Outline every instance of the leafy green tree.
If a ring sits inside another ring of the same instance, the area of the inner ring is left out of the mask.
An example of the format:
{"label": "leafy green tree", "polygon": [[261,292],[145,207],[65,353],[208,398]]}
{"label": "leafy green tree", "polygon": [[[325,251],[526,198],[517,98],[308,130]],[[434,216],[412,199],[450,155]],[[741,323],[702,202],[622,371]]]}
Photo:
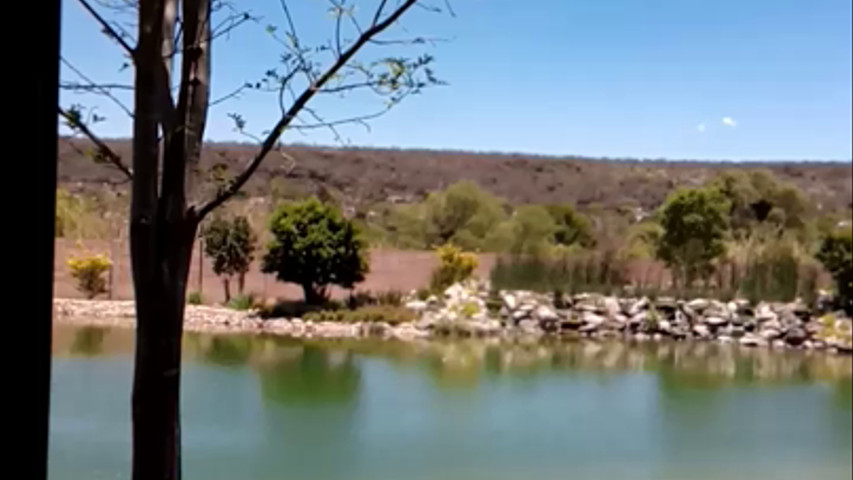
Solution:
{"label": "leafy green tree", "polygon": [[555,226],[554,239],[555,243],[566,246],[579,245],[585,248],[595,247],[596,241],[592,225],[588,217],[580,213],[570,204],[562,204],[558,205],[550,205],[545,208],[552,218]]}
{"label": "leafy green tree", "polygon": [[558,230],[556,224],[546,208],[538,205],[524,205],[517,208],[513,216],[509,221],[512,233],[512,242],[510,250],[512,254],[526,254],[541,255],[552,245],[552,241]]}
{"label": "leafy green tree", "polygon": [[369,270],[367,255],[367,245],[356,226],[350,221],[344,218],[337,208],[322,203],[314,197],[305,201],[285,203],[276,209],[269,223],[273,239],[263,260],[262,272],[276,274],[278,280],[298,284],[303,288],[306,302],[310,304],[320,304],[327,298],[329,285],[337,285],[351,289],[355,284],[364,280],[364,276]]}
{"label": "leafy green tree", "polygon": [[495,226],[506,217],[501,200],[469,181],[454,183],[444,191],[431,193],[424,202],[424,210],[425,230],[428,246],[452,243],[468,250],[482,249],[483,240]]}
{"label": "leafy green tree", "polygon": [[752,171],[730,170],[720,174],[711,182],[711,186],[719,191],[729,203],[728,214],[732,232],[736,239],[742,240],[758,235],[766,235],[779,236],[786,231],[792,231],[801,237],[807,233],[807,219],[812,207],[798,188],[780,181],[771,172],[763,170]]}
{"label": "leafy green tree", "polygon": [[236,276],[238,281],[238,294],[243,295],[245,276],[250,267],[256,246],[256,237],[246,217],[242,216],[235,216],[231,221],[220,216],[215,216],[202,230],[202,237],[204,241],[204,252],[213,262],[213,271],[222,278],[226,303],[231,300],[230,281],[232,277]]}
{"label": "leafy green tree", "polygon": [[664,204],[660,213],[660,223],[663,230],[657,248],[657,254],[660,259],[667,263],[677,280],[689,285],[699,276],[710,274],[713,269],[712,262],[725,252],[724,238],[727,230],[727,220],[725,214],[728,207],[726,200],[714,189],[679,189],[672,193]]}
{"label": "leafy green tree", "polygon": [[835,230],[823,238],[822,243],[816,257],[832,275],[836,285],[838,297],[844,309],[849,313],[853,313],[853,231],[849,227]]}

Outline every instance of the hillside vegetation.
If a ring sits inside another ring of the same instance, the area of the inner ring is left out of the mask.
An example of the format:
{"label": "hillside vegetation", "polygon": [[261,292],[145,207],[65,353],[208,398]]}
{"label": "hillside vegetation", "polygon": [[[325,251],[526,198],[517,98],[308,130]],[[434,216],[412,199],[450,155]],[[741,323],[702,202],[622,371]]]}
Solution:
{"label": "hillside vegetation", "polygon": [[[725,169],[750,170],[767,169],[782,181],[792,183],[819,208],[834,211],[850,207],[853,192],[851,163],[749,163],[598,159],[571,157],[562,158],[515,154],[471,153],[439,151],[344,149],[293,146],[285,149],[286,157],[272,153],[245,187],[245,197],[276,195],[290,197],[327,193],[342,198],[345,205],[357,206],[386,201],[409,202],[422,199],[431,191],[442,189],[460,180],[470,180],[492,193],[514,204],[550,204],[571,203],[582,209],[633,210],[639,208],[648,212],[660,205],[674,188],[700,186]],[[81,189],[101,189],[104,184],[120,185],[123,179],[120,174],[106,166],[93,163],[84,153],[90,148],[84,141],[63,139],[59,143],[59,182],[74,191]],[[238,172],[256,150],[255,146],[235,144],[208,144],[203,151],[201,170],[209,173],[217,164],[221,173]],[[130,141],[107,142],[123,157],[130,159]]]}

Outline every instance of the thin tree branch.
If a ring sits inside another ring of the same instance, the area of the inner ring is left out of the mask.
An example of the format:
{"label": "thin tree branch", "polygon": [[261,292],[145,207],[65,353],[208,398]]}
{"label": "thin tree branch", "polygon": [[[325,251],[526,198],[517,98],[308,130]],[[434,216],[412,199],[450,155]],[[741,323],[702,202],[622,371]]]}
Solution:
{"label": "thin tree branch", "polygon": [[[335,76],[340,69],[352,59],[358,51],[374,37],[389,27],[414,5],[417,4],[418,0],[404,0],[397,9],[384,20],[374,25],[358,38],[317,81],[304,90],[287,112],[277,123],[265,139],[260,150],[250,163],[248,167],[214,198],[198,210],[198,218],[202,218],[238,192],[258,168],[266,156],[273,148],[284,131],[303,108],[325,84]],[[285,0],[282,0],[282,5],[286,8]]]}
{"label": "thin tree branch", "polygon": [[133,59],[135,56],[135,49],[129,45],[126,41],[86,0],[77,0],[101,25],[107,35],[111,37],[121,45],[129,56]]}
{"label": "thin tree branch", "polygon": [[85,124],[81,122],[73,115],[66,111],[61,107],[57,107],[59,115],[66,119],[70,128],[80,131],[94,143],[97,148],[100,157],[112,164],[126,175],[129,180],[133,180],[133,173],[122,161],[121,157],[112,150],[89,129]]}
{"label": "thin tree branch", "polygon": [[387,0],[382,0],[378,7],[377,8],[373,21],[371,25],[375,26],[378,22],[384,9],[385,5],[387,2]]}
{"label": "thin tree branch", "polygon": [[[104,87],[98,85],[70,63],[64,57],[60,56],[60,61],[82,79],[90,84],[90,90],[98,93],[107,97],[123,110],[130,118],[133,118],[133,113],[128,107],[111,93],[108,88]],[[133,86],[128,89],[133,91]]]}
{"label": "thin tree branch", "polygon": [[246,89],[250,88],[250,84],[245,83],[229,93],[211,101],[209,104],[211,107],[224,102],[232,98],[236,97]]}
{"label": "thin tree branch", "polygon": [[67,81],[63,82],[60,82],[59,88],[65,90],[71,90],[73,91],[78,90],[89,91],[102,89],[109,90],[126,90],[131,91],[135,88],[131,85],[121,84],[114,84],[110,83],[102,84],[85,84],[76,82]]}

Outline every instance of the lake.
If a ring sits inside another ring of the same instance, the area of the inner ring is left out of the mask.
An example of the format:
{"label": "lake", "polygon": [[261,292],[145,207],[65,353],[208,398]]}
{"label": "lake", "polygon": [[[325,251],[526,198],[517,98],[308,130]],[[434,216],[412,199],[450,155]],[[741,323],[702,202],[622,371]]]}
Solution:
{"label": "lake", "polygon": [[[497,340],[408,343],[372,341],[311,341],[259,336],[186,334],[182,390],[184,479],[194,480],[500,480],[615,479],[718,480],[758,478],[789,479],[850,479],[853,474],[853,360],[849,357],[800,352],[782,352],[705,344],[501,343]],[[53,480],[126,479],[130,470],[130,402],[133,330],[58,325],[54,331],[49,478]]]}

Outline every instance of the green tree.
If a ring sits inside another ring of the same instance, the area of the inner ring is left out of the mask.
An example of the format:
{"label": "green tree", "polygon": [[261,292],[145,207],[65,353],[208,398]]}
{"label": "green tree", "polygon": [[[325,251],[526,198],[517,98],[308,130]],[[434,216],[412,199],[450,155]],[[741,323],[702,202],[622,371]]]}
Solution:
{"label": "green tree", "polygon": [[303,289],[306,302],[310,304],[320,304],[327,298],[328,286],[333,284],[349,288],[362,281],[369,268],[367,257],[366,244],[356,226],[350,221],[344,218],[337,208],[321,203],[316,197],[300,202],[283,203],[273,214],[270,223],[270,228],[273,238],[263,259],[262,270],[266,273],[275,273],[279,281],[299,284]]}
{"label": "green tree", "polygon": [[816,257],[832,275],[836,285],[838,297],[844,309],[849,313],[853,313],[853,232],[850,227],[846,227],[827,234],[823,239]]}
{"label": "green tree", "polygon": [[538,205],[524,205],[517,208],[509,222],[511,226],[512,236],[512,243],[509,251],[514,254],[522,254],[543,255],[552,244],[553,239],[558,230],[556,224],[546,208]]}
{"label": "green tree", "polygon": [[242,216],[237,216],[230,220],[217,215],[202,229],[202,237],[204,241],[204,252],[213,262],[213,271],[222,278],[226,303],[231,300],[230,281],[232,277],[236,276],[238,281],[238,293],[242,295],[245,283],[245,275],[248,271],[252,262],[256,244],[256,237],[246,217]]}
{"label": "green tree", "polygon": [[660,223],[663,230],[657,248],[657,254],[660,259],[667,263],[677,280],[689,286],[697,277],[711,273],[713,260],[725,252],[724,239],[727,227],[725,212],[728,207],[727,202],[715,189],[679,189],[669,196],[660,213]]}
{"label": "green tree", "polygon": [[579,245],[585,248],[595,247],[596,241],[592,225],[588,217],[580,213],[570,204],[562,204],[558,205],[550,205],[546,207],[555,224],[554,242],[560,245],[570,246],[573,245]]}
{"label": "green tree", "polygon": [[770,172],[765,170],[750,171],[730,170],[720,174],[709,185],[717,190],[727,199],[729,207],[727,211],[732,232],[736,239],[743,240],[757,235],[761,236],[766,235],[779,236],[786,231],[792,231],[802,238],[807,232],[807,219],[812,208],[800,190],[795,186],[782,182]]}
{"label": "green tree", "polygon": [[425,230],[428,246],[440,245],[452,243],[468,250],[474,250],[483,248],[483,240],[506,216],[503,207],[503,201],[469,181],[462,181],[452,185],[443,191],[431,193],[424,202],[423,217],[426,223]]}

